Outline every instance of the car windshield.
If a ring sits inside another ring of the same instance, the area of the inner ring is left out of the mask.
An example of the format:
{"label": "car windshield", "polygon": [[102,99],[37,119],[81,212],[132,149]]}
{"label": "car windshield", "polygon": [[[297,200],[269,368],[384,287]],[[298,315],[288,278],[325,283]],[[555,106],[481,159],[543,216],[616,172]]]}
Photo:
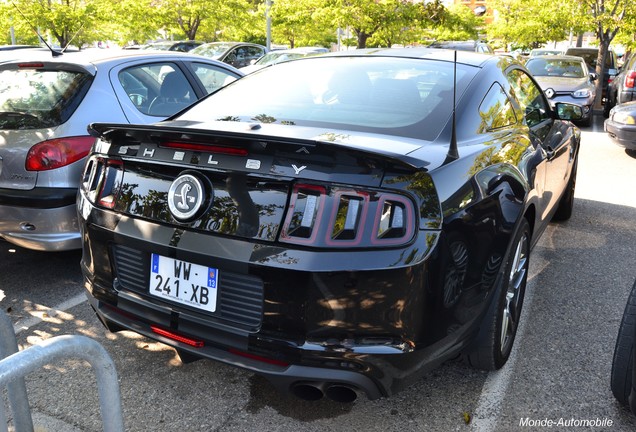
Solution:
{"label": "car windshield", "polygon": [[72,71],[21,68],[0,71],[0,129],[34,129],[58,126],[68,120],[81,101],[92,81],[90,74]]}
{"label": "car windshield", "polygon": [[526,64],[527,69],[535,76],[553,76],[577,78],[582,78],[587,75],[587,71],[582,62],[575,60],[551,59],[530,59]]}
{"label": "car windshield", "polygon": [[[453,106],[453,62],[389,57],[343,57],[309,57],[291,62],[282,63],[247,76],[213,94],[180,116],[179,120],[202,121],[244,121],[330,128],[389,134],[428,140],[435,140],[449,119]],[[458,99],[478,69],[458,63],[457,67]]]}
{"label": "car windshield", "polygon": [[233,44],[225,43],[219,42],[221,43],[213,43],[201,45],[193,49],[191,53],[205,56],[215,58],[219,57],[233,46]]}

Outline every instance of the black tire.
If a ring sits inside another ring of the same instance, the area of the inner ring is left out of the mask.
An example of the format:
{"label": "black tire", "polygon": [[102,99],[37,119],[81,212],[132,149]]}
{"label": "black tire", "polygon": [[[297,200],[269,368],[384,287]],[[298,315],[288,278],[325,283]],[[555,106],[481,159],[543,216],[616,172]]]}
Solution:
{"label": "black tire", "polygon": [[569,220],[573,212],[576,181],[578,162],[578,155],[574,161],[571,175],[563,195],[560,200],[556,211],[552,218],[553,221],[564,221]]}
{"label": "black tire", "polygon": [[580,125],[583,127],[588,127],[592,125],[593,116],[593,112],[590,112],[589,116],[580,122]]}
{"label": "black tire", "polygon": [[629,406],[629,396],[632,386],[634,358],[634,344],[636,333],[636,281],[627,300],[617,338],[613,358],[611,376],[611,389],[614,396],[622,405]]}
{"label": "black tire", "polygon": [[611,96],[611,94],[609,94],[603,106],[603,114],[604,118],[608,118],[610,110],[616,105],[616,98]]}
{"label": "black tire", "polygon": [[474,348],[467,356],[468,362],[474,367],[485,370],[496,370],[501,368],[509,358],[517,331],[521,314],[527,279],[530,249],[530,229],[527,220],[523,218],[513,239],[511,252],[505,265],[504,276],[498,283],[494,298],[482,324],[482,327],[476,339]]}

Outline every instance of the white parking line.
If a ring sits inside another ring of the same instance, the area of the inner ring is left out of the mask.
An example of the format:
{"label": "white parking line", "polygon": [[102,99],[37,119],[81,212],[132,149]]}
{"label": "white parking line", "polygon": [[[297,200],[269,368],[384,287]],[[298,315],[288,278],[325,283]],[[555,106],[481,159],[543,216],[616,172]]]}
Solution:
{"label": "white parking line", "polygon": [[[471,430],[477,432],[491,432],[495,430],[499,419],[502,405],[517,361],[519,345],[524,338],[526,323],[529,318],[534,296],[534,287],[533,280],[549,262],[542,259],[540,247],[536,246],[531,255],[530,267],[520,322],[511,354],[505,366],[499,370],[490,372],[483,386],[471,423]],[[553,233],[557,226],[549,225],[546,230],[540,243],[546,247],[551,248]]]}
{"label": "white parking line", "polygon": [[525,323],[532,303],[534,291],[528,282],[528,284],[524,298],[524,306],[522,312],[522,318],[518,327],[514,347],[506,364],[502,369],[489,373],[482,390],[471,424],[471,429],[476,432],[490,432],[495,430],[497,425],[497,421],[500,416],[501,405],[503,401],[514,370],[517,359],[518,346],[520,341],[523,340],[525,331]]}
{"label": "white parking line", "polygon": [[88,300],[87,299],[85,294],[81,293],[53,307],[40,310],[36,313],[32,313],[33,316],[27,319],[19,321],[14,325],[14,331],[16,335],[40,323],[48,318],[53,318],[61,312],[63,312]]}

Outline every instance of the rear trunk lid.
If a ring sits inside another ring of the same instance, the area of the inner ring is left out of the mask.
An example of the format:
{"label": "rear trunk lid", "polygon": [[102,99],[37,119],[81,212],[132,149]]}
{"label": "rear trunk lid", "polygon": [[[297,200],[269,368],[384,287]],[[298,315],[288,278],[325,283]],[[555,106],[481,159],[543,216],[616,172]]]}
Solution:
{"label": "rear trunk lid", "polygon": [[[429,162],[408,155],[422,147],[423,141],[351,132],[328,133],[314,128],[292,128],[294,137],[282,132],[285,126],[237,123],[214,129],[190,128],[179,122],[164,122],[158,126],[93,124],[88,128],[92,134],[101,138],[87,164],[82,187],[94,200],[121,213],[170,225],[180,225],[194,230],[271,242],[286,235],[292,242],[324,247],[340,244],[359,247],[398,243],[413,235],[417,225],[417,199],[405,191],[414,173],[426,173]],[[175,221],[175,213],[170,207],[175,180],[184,175],[192,175],[201,183],[204,197],[201,211],[194,217]],[[434,160],[442,158],[446,148],[431,144]],[[380,222],[387,211],[393,220]],[[376,232],[392,231],[381,239]],[[431,180],[429,193],[435,193]]]}

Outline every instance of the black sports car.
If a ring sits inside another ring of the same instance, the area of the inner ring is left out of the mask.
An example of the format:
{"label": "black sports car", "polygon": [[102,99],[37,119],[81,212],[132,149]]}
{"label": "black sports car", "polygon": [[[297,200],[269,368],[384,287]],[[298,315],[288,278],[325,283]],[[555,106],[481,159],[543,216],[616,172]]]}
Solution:
{"label": "black sports car", "polygon": [[529,253],[552,218],[568,219],[572,211],[580,133],[569,120],[581,118],[581,107],[558,102],[553,110],[531,75],[511,58],[433,49],[376,49],[307,58],[262,69],[230,85],[167,121],[151,125],[92,124],[88,129],[97,139],[86,165],[78,205],[84,247],[82,265],[90,303],[110,330],[130,329],[175,347],[184,361],[204,357],[261,373],[279,388],[306,399],[328,398],[351,402],[361,393],[372,399],[393,394],[430,369],[462,353],[474,367],[500,369],[508,359],[518,325],[526,282]]}

